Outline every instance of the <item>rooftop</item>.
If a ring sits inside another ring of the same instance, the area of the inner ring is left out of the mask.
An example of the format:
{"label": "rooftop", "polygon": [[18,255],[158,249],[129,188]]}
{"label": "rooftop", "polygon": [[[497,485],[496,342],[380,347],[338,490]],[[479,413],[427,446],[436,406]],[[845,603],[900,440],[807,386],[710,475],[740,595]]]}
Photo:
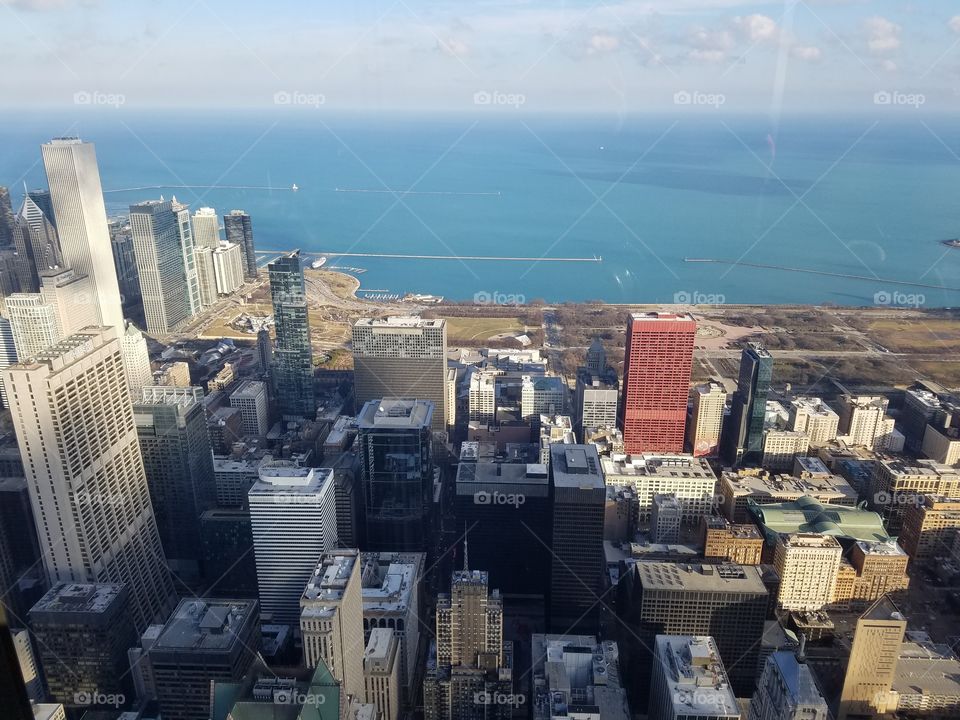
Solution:
{"label": "rooftop", "polygon": [[405,613],[411,609],[415,612],[413,605],[413,597],[424,562],[424,555],[420,553],[365,552],[361,556],[362,566],[361,570],[362,594],[364,613]]}
{"label": "rooftop", "polygon": [[99,614],[110,610],[115,603],[126,596],[125,586],[121,584],[67,583],[61,582],[53,586],[32,608],[31,613],[41,612],[50,613],[78,613]]}
{"label": "rooftop", "polygon": [[311,617],[327,617],[333,615],[343,598],[354,569],[360,559],[359,550],[335,550],[322,555],[301,596],[302,613]]}
{"label": "rooftop", "polygon": [[549,485],[548,466],[541,464],[484,462],[463,462],[458,465],[456,480],[456,495],[472,495],[477,491],[479,486],[489,489],[497,485],[521,485],[533,492],[547,496]]}
{"label": "rooftop", "polygon": [[[276,461],[260,467],[259,474],[260,479],[249,488],[249,496],[259,496],[281,494],[299,494],[306,495],[319,493],[328,482],[333,482],[333,470],[329,468],[307,468],[299,466],[289,461]],[[276,466],[276,462],[284,462],[280,467]]]}
{"label": "rooftop", "polygon": [[669,696],[673,700],[674,716],[740,717],[740,709],[712,637],[706,636],[689,636],[657,635],[656,640],[656,652],[661,661]]}
{"label": "rooftop", "polygon": [[804,533],[813,533],[824,534],[856,540],[877,541],[886,541],[890,539],[883,524],[881,517],[877,513],[860,508],[841,505],[822,504],[815,498],[807,495],[790,502],[760,505],[748,500],[748,509],[765,529],[769,540],[777,534]]}
{"label": "rooftop", "polygon": [[359,319],[355,322],[355,326],[367,326],[377,328],[442,328],[445,324],[445,319],[425,319],[418,316],[391,316],[384,318],[363,318]]}
{"label": "rooftop", "polygon": [[263,381],[249,380],[244,380],[231,395],[231,397],[248,398],[256,399],[258,397],[266,394],[266,385]]}
{"label": "rooftop", "polygon": [[372,400],[366,403],[357,417],[357,421],[359,429],[381,429],[386,428],[409,429],[422,429],[430,426],[435,405],[430,401],[407,398],[385,398],[378,400]]}
{"label": "rooftop", "polygon": [[165,623],[151,650],[182,651],[227,651],[242,642],[239,637],[242,628],[257,617],[257,601],[249,600],[183,599]]}
{"label": "rooftop", "polygon": [[792,700],[799,705],[811,705],[823,703],[824,699],[810,669],[806,664],[798,662],[796,655],[793,651],[779,651],[773,653],[768,661],[776,666],[779,676],[783,679]]}
{"label": "rooftop", "polygon": [[636,575],[644,589],[703,591],[731,593],[753,593],[767,595],[767,591],[757,568],[752,566],[675,563],[638,563],[635,567]]}
{"label": "rooftop", "polygon": [[629,455],[615,454],[609,458],[601,458],[604,474],[608,476],[615,475],[637,477],[693,478],[695,477],[716,479],[706,459],[700,458],[685,454],[665,454],[646,453],[638,455]]}

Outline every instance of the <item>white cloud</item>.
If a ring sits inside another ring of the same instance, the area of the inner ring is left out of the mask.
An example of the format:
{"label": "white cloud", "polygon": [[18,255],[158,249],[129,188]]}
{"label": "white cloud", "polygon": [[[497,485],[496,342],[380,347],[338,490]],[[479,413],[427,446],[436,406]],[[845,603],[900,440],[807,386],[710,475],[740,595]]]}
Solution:
{"label": "white cloud", "polygon": [[960,15],[959,15],[952,18],[948,23],[950,28],[956,33],[960,34]]}
{"label": "white cloud", "polygon": [[867,44],[872,53],[883,54],[893,52],[901,48],[902,42],[901,38],[902,28],[895,23],[881,16],[876,16],[866,20],[865,25],[867,36]]}
{"label": "white cloud", "polygon": [[612,52],[620,48],[620,40],[617,36],[604,32],[596,32],[589,38],[588,54],[597,55]]}
{"label": "white cloud", "polygon": [[462,57],[468,55],[470,51],[469,45],[463,41],[453,38],[447,38],[443,39],[437,38],[437,49],[443,53],[452,57]]}
{"label": "white cloud", "polygon": [[731,33],[726,30],[718,30],[720,31],[709,30],[701,26],[698,26],[691,29],[685,38],[686,44],[695,49],[704,50],[721,50],[726,51],[732,49],[736,43]]}
{"label": "white cloud", "polygon": [[882,62],[881,67],[884,71],[891,73],[897,72],[898,68],[897,62],[887,59]]}
{"label": "white cloud", "polygon": [[809,62],[819,62],[822,58],[822,50],[818,47],[814,46],[794,45],[791,49],[792,56],[798,59]]}
{"label": "white cloud", "polygon": [[748,42],[757,43],[775,41],[779,38],[780,30],[775,20],[762,14],[754,14],[746,16],[738,16],[733,19],[733,25],[743,36]]}
{"label": "white cloud", "polygon": [[687,55],[688,59],[695,62],[709,64],[717,64],[725,62],[727,57],[726,51],[718,50],[693,49]]}

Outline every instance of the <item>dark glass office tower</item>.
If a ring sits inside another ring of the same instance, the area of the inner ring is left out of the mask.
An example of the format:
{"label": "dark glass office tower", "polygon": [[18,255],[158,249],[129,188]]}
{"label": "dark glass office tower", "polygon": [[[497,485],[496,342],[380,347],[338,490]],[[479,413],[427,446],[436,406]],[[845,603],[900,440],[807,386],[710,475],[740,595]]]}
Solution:
{"label": "dark glass office tower", "polygon": [[162,546],[168,562],[177,575],[190,578],[199,576],[202,556],[201,514],[215,506],[216,498],[213,461],[201,388],[151,386],[143,388],[133,405],[139,443]]}
{"label": "dark glass office tower", "polygon": [[435,409],[432,402],[412,399],[385,399],[367,401],[357,419],[359,433],[357,441],[360,449],[361,480],[363,484],[367,541],[364,550],[405,552],[424,551],[426,544],[427,528],[432,497],[433,472],[431,422]]}
{"label": "dark glass office tower", "polygon": [[50,191],[46,189],[35,189],[27,192],[27,195],[33,203],[37,205],[54,227],[56,227],[56,220],[54,216],[52,199]]}
{"label": "dark glass office tower", "polygon": [[257,264],[252,227],[251,217],[243,210],[234,210],[224,217],[224,229],[227,242],[238,244],[242,249],[245,265],[244,270],[245,278],[249,280],[257,278]]}
{"label": "dark glass office tower", "polygon": [[5,608],[0,603],[0,703],[4,709],[4,716],[12,720],[33,720],[34,714],[31,708],[12,636],[9,629]]}
{"label": "dark glass office tower", "polygon": [[276,397],[284,419],[314,418],[316,411],[312,350],[303,272],[299,249],[289,255],[279,258],[268,265],[271,294],[274,312],[276,336],[273,366],[273,379]]}
{"label": "dark glass office tower", "polygon": [[55,228],[49,218],[37,204],[28,196],[24,200],[16,216],[13,231],[13,242],[17,252],[16,269],[21,292],[38,292],[40,287],[40,277],[45,271],[55,267],[62,267],[63,263],[58,236]]}
{"label": "dark glass office tower", "polygon": [[15,223],[9,191],[6,187],[0,185],[0,248],[9,248],[13,243],[13,236]]}
{"label": "dark glass office tower", "polygon": [[738,464],[759,462],[763,453],[763,436],[766,405],[771,383],[773,359],[769,352],[759,343],[750,343],[742,352],[737,388],[732,401],[732,410],[724,441],[726,458],[731,462]]}

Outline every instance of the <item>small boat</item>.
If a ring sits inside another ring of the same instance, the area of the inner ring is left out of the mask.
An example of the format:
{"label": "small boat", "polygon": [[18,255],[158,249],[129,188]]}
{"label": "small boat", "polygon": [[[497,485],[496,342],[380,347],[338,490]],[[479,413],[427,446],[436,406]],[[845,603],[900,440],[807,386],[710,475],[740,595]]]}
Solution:
{"label": "small boat", "polygon": [[327,261],[327,257],[321,257],[315,261],[310,265],[314,269],[320,269],[325,265]]}
{"label": "small boat", "polygon": [[956,248],[960,249],[960,239],[951,239],[949,240],[945,240],[941,241],[943,245],[946,245],[947,247]]}
{"label": "small boat", "polygon": [[295,182],[290,189],[294,192],[297,192],[299,189],[298,185]]}

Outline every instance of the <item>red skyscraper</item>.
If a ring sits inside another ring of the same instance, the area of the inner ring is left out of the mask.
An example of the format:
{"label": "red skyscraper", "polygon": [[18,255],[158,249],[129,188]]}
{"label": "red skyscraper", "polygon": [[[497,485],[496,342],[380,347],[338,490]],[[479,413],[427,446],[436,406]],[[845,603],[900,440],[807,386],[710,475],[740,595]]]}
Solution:
{"label": "red skyscraper", "polygon": [[682,453],[684,448],[684,436],[696,327],[696,322],[692,316],[661,313],[632,314],[628,322],[626,344],[622,404],[619,412],[626,453],[657,452]]}

